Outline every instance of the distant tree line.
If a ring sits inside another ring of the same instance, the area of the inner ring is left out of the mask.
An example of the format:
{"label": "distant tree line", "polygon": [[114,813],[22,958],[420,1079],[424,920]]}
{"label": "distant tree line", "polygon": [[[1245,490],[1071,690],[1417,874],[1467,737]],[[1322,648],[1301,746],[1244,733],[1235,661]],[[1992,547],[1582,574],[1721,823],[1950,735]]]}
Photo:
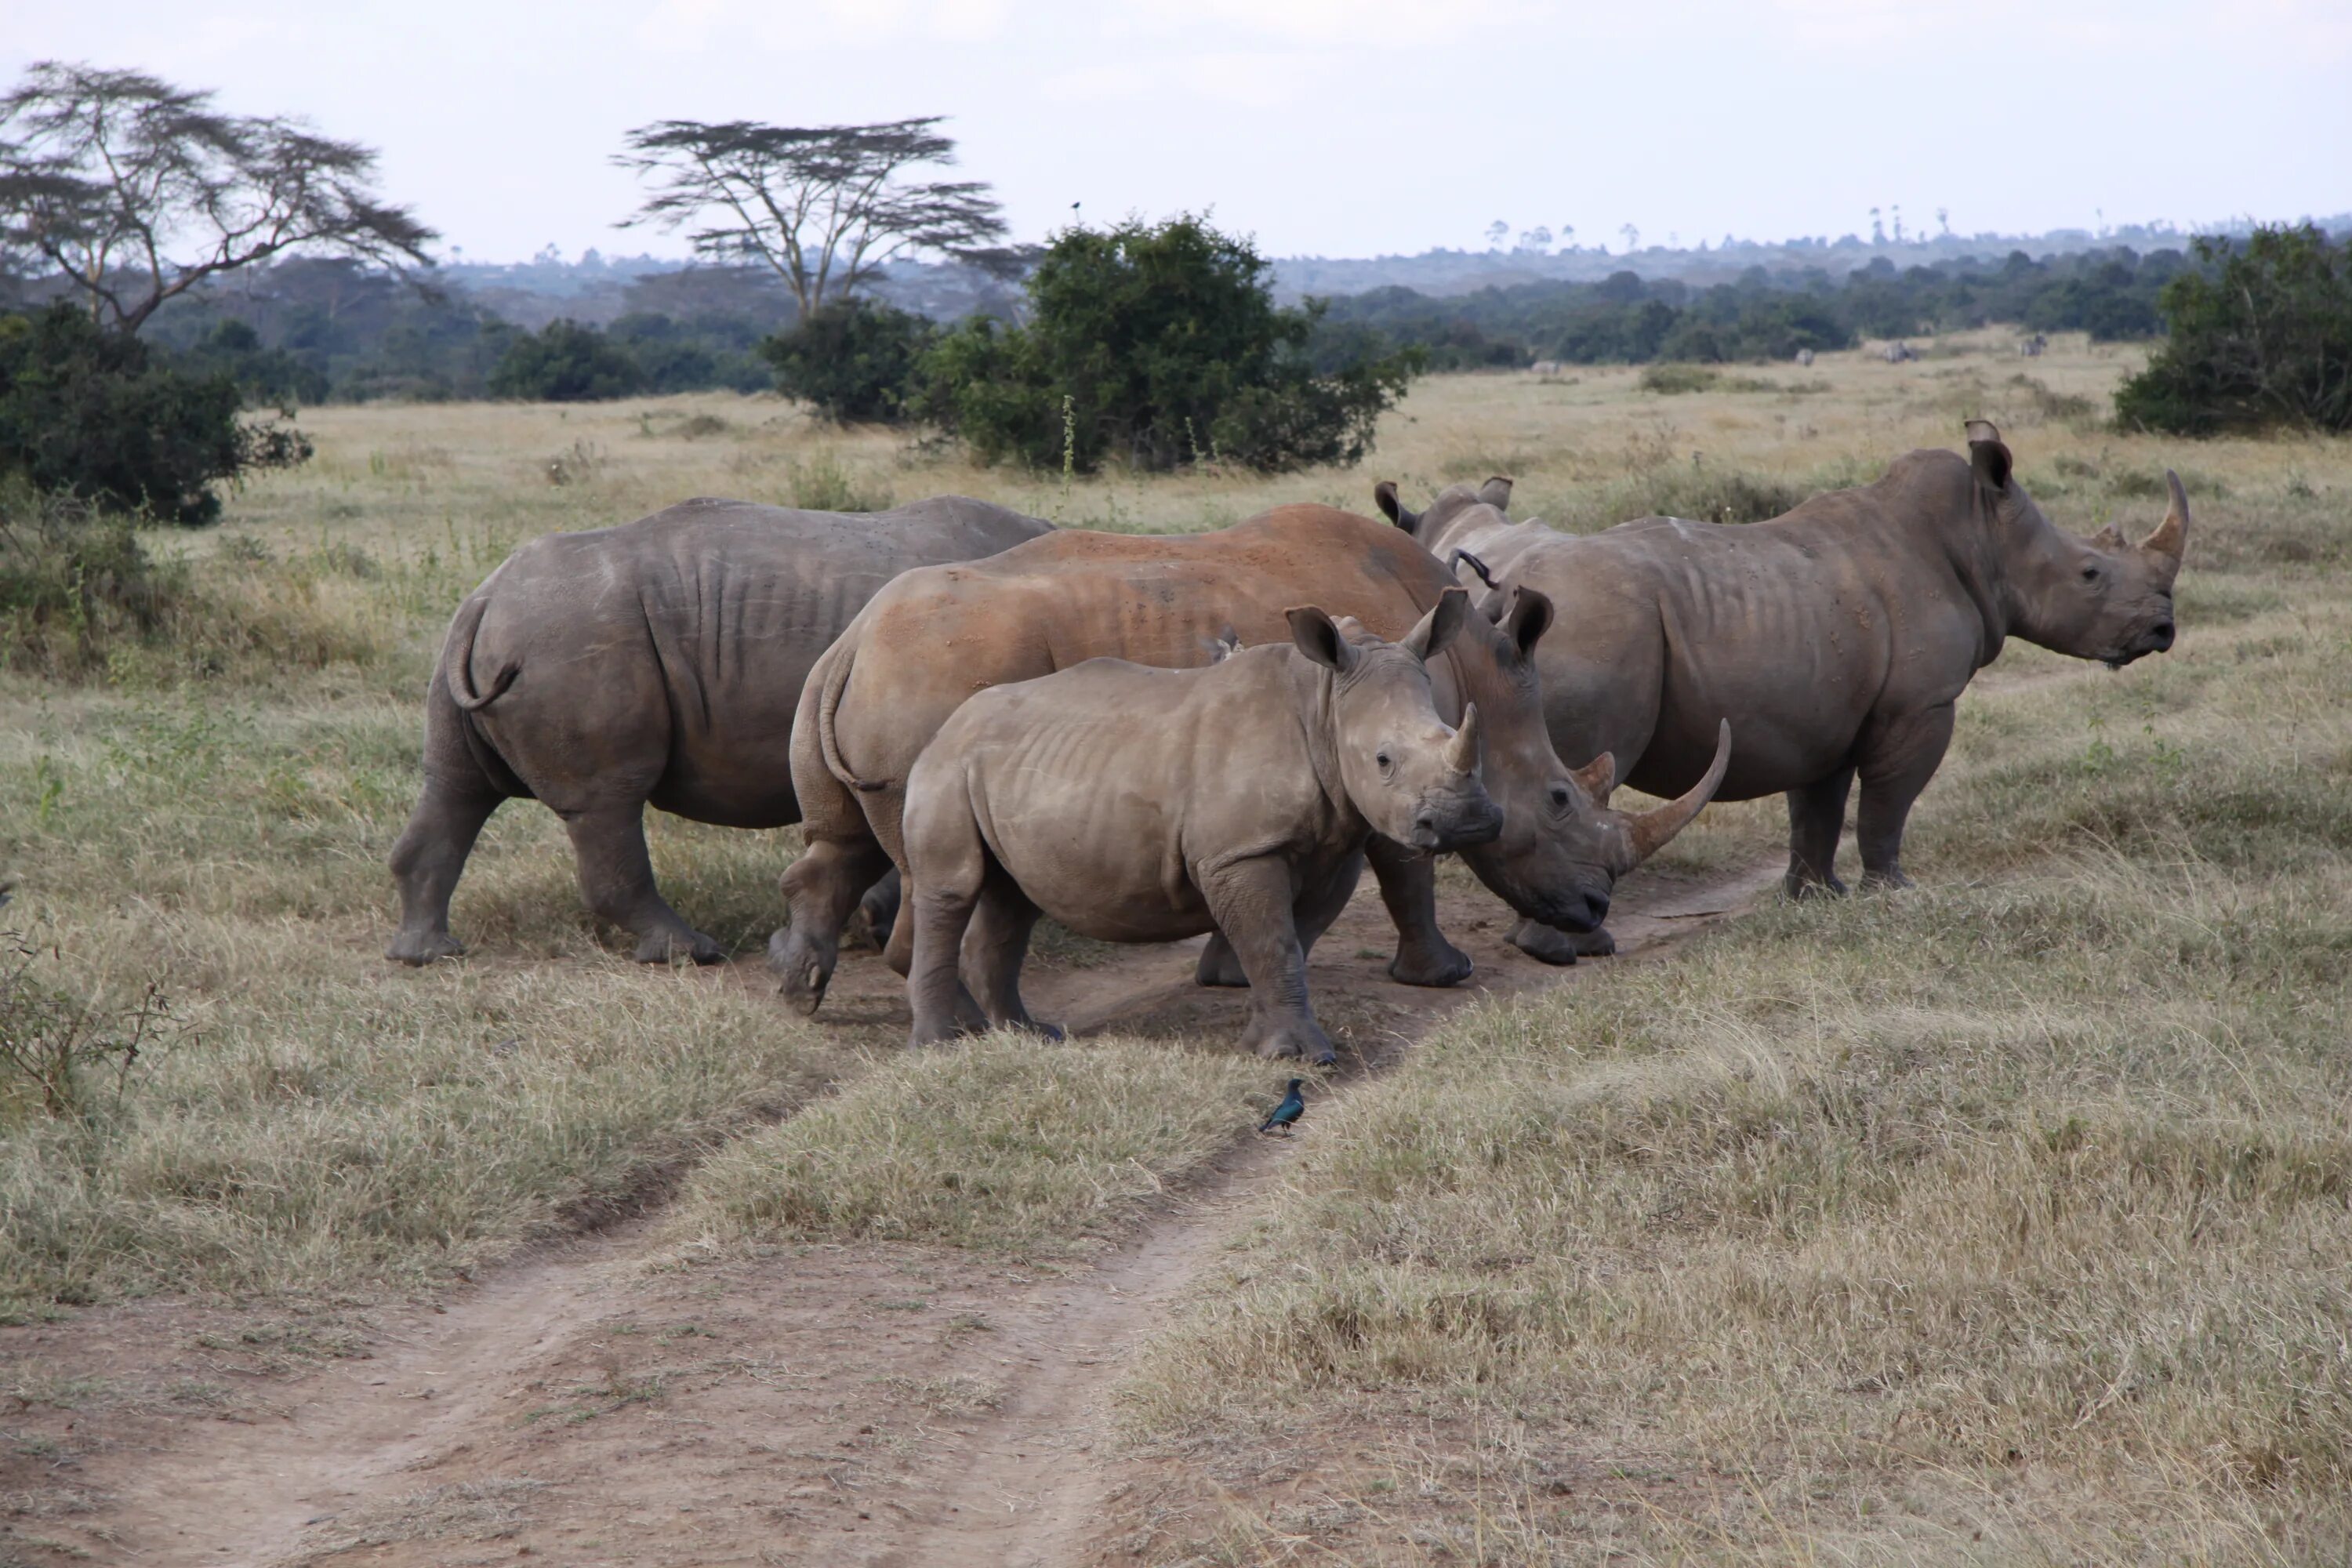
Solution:
{"label": "distant tree line", "polygon": [[1820,269],[1793,275],[1754,268],[1737,282],[1696,289],[1676,279],[1645,280],[1628,269],[1594,283],[1550,281],[1440,298],[1394,287],[1334,300],[1320,324],[1318,353],[1357,353],[1372,336],[1422,348],[1433,369],[1519,366],[1542,359],[1580,363],[1683,361],[1707,363],[1783,359],[1802,349],[1843,350],[1866,338],[1900,338],[2002,322],[2037,332],[2082,331],[2103,342],[2150,338],[2164,331],[2159,300],[2166,284],[2192,267],[2192,258],[2168,248],[2142,256],[2120,247],[2036,261],[2021,251],[1990,264],[1970,259],[1899,269],[1882,258],[1839,279]]}

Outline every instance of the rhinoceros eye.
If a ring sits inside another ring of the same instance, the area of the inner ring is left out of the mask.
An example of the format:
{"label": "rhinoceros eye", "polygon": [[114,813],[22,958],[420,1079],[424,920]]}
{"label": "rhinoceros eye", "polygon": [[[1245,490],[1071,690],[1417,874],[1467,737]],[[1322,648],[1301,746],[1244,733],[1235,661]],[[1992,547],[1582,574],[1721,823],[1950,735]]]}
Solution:
{"label": "rhinoceros eye", "polygon": [[1565,810],[1570,804],[1570,793],[1567,785],[1555,784],[1551,787],[1549,793],[1552,805],[1556,808]]}
{"label": "rhinoceros eye", "polygon": [[2100,575],[2100,570],[2096,564],[2086,564],[2082,570],[2082,579],[2086,583],[2097,581]]}
{"label": "rhinoceros eye", "polygon": [[1376,753],[1376,763],[1384,777],[1392,773],[1394,764],[1391,753],[1384,749]]}

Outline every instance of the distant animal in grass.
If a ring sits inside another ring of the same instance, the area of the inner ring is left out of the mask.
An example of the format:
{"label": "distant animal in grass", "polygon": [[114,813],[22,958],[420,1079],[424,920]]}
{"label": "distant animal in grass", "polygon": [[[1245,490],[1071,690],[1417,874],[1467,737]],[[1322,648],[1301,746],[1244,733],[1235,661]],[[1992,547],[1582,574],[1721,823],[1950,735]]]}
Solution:
{"label": "distant animal in grass", "polygon": [[1304,1079],[1294,1077],[1288,1083],[1286,1096],[1260,1127],[1260,1133],[1269,1133],[1279,1127],[1286,1136],[1303,1114],[1304,1103],[1302,1091]]}

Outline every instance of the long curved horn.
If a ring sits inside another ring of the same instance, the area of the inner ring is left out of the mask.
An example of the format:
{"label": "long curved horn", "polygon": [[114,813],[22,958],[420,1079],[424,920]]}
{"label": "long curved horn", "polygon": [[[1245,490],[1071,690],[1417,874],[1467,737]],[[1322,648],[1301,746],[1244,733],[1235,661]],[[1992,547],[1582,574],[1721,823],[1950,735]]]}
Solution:
{"label": "long curved horn", "polygon": [[1469,773],[1477,771],[1481,756],[1477,729],[1477,710],[1474,701],[1465,706],[1462,723],[1446,747],[1444,761],[1450,772],[1456,773]]}
{"label": "long curved horn", "polygon": [[2185,543],[2189,520],[2189,510],[2184,489],[2176,472],[2168,469],[2166,475],[2169,494],[2169,506],[2164,520],[2142,542],[2141,549],[2170,557],[2177,568],[2185,552]]}
{"label": "long curved horn", "polygon": [[1688,792],[1668,804],[1631,818],[1628,825],[1637,866],[1671,840],[1695,818],[1714,795],[1726,773],[1731,751],[1731,731],[1727,719],[1720,721],[1718,743],[1712,764],[1705,776]]}

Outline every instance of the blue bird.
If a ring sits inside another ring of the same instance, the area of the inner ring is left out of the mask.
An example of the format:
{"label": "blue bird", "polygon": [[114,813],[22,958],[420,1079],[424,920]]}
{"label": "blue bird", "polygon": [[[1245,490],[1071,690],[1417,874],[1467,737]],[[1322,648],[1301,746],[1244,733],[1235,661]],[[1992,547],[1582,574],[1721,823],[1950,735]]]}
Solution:
{"label": "blue bird", "polygon": [[1279,1127],[1287,1136],[1303,1113],[1304,1104],[1302,1090],[1304,1079],[1293,1078],[1288,1083],[1286,1096],[1258,1130],[1265,1134]]}

